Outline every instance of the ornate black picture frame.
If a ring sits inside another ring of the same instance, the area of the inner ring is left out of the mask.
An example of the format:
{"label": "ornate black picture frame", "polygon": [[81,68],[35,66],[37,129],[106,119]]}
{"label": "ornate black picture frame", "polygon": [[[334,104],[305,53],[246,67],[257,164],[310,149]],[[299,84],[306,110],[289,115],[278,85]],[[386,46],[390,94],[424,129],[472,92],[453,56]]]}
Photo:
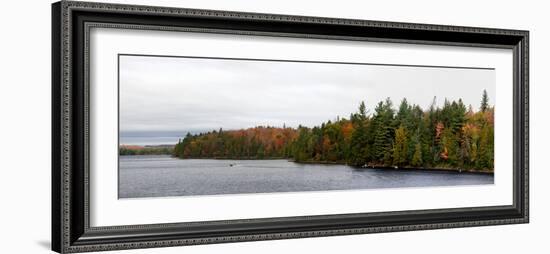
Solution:
{"label": "ornate black picture frame", "polygon": [[[52,5],[52,250],[64,253],[158,247],[310,237],[462,227],[523,223],[529,222],[529,109],[528,74],[529,70],[528,31],[357,20],[218,11],[112,4],[63,1]],[[91,227],[89,223],[90,210],[88,141],[89,121],[88,80],[89,70],[87,64],[89,52],[87,34],[91,27],[115,27],[172,31],[205,30],[229,33],[290,37],[406,43],[411,44],[465,46],[472,47],[513,49],[513,134],[513,205],[385,212],[256,219],[101,227]]]}

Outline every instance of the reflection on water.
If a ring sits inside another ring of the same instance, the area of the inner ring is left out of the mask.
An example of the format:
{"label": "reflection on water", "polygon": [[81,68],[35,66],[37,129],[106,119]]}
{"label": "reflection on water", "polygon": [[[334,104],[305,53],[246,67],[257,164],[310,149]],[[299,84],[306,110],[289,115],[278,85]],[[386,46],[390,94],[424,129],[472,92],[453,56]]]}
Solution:
{"label": "reflection on water", "polygon": [[300,164],[282,160],[244,160],[176,159],[169,156],[149,155],[141,156],[120,156],[119,163],[119,198],[152,197],[224,194],[289,192],[360,189],[439,186],[492,184],[494,180],[493,175],[466,173],[423,171],[404,170],[358,169],[343,165]]}

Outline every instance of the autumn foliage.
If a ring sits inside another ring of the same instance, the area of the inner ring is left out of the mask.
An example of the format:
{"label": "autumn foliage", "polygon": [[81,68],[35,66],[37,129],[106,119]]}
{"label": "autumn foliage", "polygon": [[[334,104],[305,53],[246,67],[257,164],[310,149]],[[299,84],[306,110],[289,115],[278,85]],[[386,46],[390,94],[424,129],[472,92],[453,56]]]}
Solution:
{"label": "autumn foliage", "polygon": [[467,109],[462,100],[454,101],[445,100],[443,107],[437,107],[434,101],[428,110],[423,110],[417,105],[410,105],[405,98],[395,110],[389,98],[377,104],[372,114],[368,114],[364,102],[360,103],[358,111],[345,118],[336,119],[311,128],[302,126],[295,128],[262,126],[240,130],[220,130],[192,135],[188,133],[174,148],[173,155],[182,158],[266,159],[279,158],[291,159],[297,162],[340,163],[358,167],[381,166],[427,168],[455,168],[475,170],[494,171],[494,107],[489,106],[486,92],[484,91],[480,108],[476,113],[471,106]]}
{"label": "autumn foliage", "polygon": [[236,159],[289,158],[290,144],[297,138],[297,130],[290,128],[284,128],[264,127],[263,126],[241,130],[237,130],[225,131],[221,130],[195,135],[189,134],[175,146],[174,155],[183,158],[227,158]]}

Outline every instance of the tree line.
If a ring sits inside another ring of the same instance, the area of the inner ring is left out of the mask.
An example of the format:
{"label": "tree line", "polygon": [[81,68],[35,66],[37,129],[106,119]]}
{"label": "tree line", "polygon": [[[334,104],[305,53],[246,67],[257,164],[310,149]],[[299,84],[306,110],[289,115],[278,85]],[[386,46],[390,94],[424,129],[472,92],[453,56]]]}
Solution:
{"label": "tree line", "polygon": [[119,155],[169,155],[173,154],[173,147],[171,146],[138,146],[126,145],[122,145],[120,146],[119,147]]}
{"label": "tree line", "polygon": [[175,145],[172,155],[182,158],[216,158],[239,159],[256,159],[279,158],[291,158],[291,145],[296,138],[298,133],[296,129],[284,127],[282,128],[258,126],[257,127],[241,130],[224,131],[221,129],[215,131],[193,135],[189,133]]}
{"label": "tree line", "polygon": [[220,130],[192,135],[188,133],[174,148],[173,155],[182,158],[264,159],[273,158],[286,158],[299,162],[326,163],[341,163],[357,167],[382,166],[426,168],[454,168],[493,171],[494,165],[494,107],[490,106],[487,92],[483,91],[480,108],[476,111],[471,106],[466,107],[461,99],[454,101],[445,100],[442,107],[437,106],[435,99],[426,111],[418,105],[411,104],[404,98],[396,109],[389,98],[378,103],[371,114],[364,102],[360,103],[357,112],[350,114],[349,118],[339,118],[330,120],[312,128],[303,126],[297,128],[261,126],[247,129],[226,131]]}

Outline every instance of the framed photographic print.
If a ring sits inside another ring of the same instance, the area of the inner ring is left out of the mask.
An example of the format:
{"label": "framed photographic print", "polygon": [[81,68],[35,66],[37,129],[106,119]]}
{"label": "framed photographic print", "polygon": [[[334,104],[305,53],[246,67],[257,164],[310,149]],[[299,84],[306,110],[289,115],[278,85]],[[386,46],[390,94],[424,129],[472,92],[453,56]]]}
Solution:
{"label": "framed photographic print", "polygon": [[528,140],[528,31],[295,16],[113,4],[61,1],[52,5],[52,108],[52,250],[63,253],[354,234],[522,223],[528,223]]}

